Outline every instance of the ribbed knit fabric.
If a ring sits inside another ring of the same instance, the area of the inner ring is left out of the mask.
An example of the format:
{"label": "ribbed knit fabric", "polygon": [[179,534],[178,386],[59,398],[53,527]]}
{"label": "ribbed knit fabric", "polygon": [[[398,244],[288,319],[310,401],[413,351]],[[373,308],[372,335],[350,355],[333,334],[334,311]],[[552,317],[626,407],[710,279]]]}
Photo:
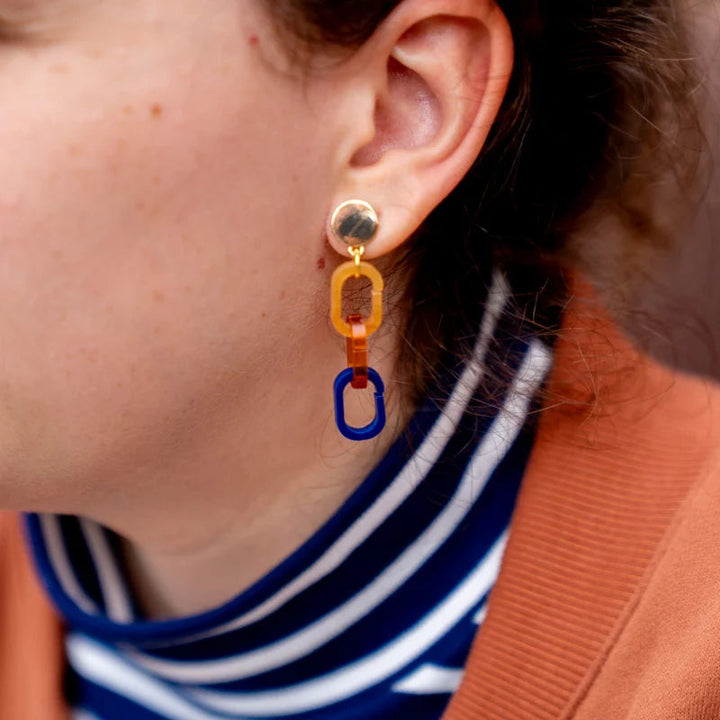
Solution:
{"label": "ribbed knit fabric", "polygon": [[655,566],[626,614],[626,619],[592,678],[576,695],[576,720],[593,720],[597,718],[632,718],[636,720],[717,720],[720,715],[720,562],[720,487],[717,452],[708,465],[704,483],[696,486],[664,542]]}
{"label": "ribbed knit fabric", "polygon": [[[454,702],[454,718],[465,720],[546,720],[573,717],[590,684],[634,608],[655,557],[663,551],[663,538],[672,528],[676,514],[708,461],[718,470],[708,445],[718,442],[718,427],[698,427],[696,418],[706,416],[717,391],[687,393],[687,386],[661,367],[650,365],[630,347],[619,343],[615,330],[589,307],[583,318],[583,304],[579,302],[559,350],[549,403],[560,403],[544,415],[537,441],[544,451],[531,458],[514,519],[514,529],[486,622],[478,636],[470,662],[472,669]],[[600,714],[586,717],[610,720],[620,716]]]}

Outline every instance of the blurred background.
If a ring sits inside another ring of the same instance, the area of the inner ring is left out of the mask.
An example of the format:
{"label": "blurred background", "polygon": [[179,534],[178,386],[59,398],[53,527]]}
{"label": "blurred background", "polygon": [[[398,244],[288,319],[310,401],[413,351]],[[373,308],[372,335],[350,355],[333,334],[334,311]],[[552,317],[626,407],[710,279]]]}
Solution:
{"label": "blurred background", "polygon": [[695,44],[700,67],[700,82],[697,92],[706,144],[703,161],[704,180],[699,208],[681,225],[675,246],[656,257],[633,304],[636,311],[629,314],[625,323],[628,330],[644,347],[661,360],[683,369],[720,378],[720,0],[694,0],[688,4],[693,22]]}

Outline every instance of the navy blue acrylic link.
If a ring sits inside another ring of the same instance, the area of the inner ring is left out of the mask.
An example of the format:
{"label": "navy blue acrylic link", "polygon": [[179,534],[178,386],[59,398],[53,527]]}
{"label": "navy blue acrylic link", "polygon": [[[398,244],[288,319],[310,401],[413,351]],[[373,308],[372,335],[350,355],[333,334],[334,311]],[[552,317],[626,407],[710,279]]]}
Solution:
{"label": "navy blue acrylic link", "polygon": [[354,370],[350,367],[342,371],[336,378],[334,384],[335,406],[335,415],[337,427],[343,436],[354,441],[360,441],[372,439],[382,432],[386,422],[384,395],[385,387],[380,375],[372,368],[368,368],[368,380],[374,385],[375,415],[374,419],[366,426],[359,428],[352,427],[348,425],[345,418],[344,395],[345,388],[352,382]]}

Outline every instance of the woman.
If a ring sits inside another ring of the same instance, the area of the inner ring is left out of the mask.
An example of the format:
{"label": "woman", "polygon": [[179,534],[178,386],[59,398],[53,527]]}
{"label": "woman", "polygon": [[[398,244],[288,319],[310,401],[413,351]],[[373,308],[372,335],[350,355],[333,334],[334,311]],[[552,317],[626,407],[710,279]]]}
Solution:
{"label": "woman", "polygon": [[[713,548],[715,390],[665,372],[634,352],[612,328],[582,284],[568,279],[580,227],[604,220],[606,247],[595,255],[617,268],[609,217],[632,229],[618,247],[624,260],[652,233],[649,206],[667,100],[682,108],[691,84],[675,7],[670,1],[541,3],[482,0],[323,1],[179,0],[69,1],[13,0],[3,3],[0,141],[4,150],[1,302],[4,316],[0,504],[10,511],[3,519],[1,717],[160,718],[640,718],[717,717],[717,562]],[[64,627],[48,608],[33,573],[38,575]],[[374,284],[371,304],[362,277]]]}

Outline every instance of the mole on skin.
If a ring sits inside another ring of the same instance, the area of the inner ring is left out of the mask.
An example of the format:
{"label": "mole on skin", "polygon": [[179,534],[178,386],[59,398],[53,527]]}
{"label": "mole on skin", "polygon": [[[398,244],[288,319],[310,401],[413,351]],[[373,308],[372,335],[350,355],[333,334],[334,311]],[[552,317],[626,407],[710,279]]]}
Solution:
{"label": "mole on skin", "polygon": [[163,106],[158,103],[154,103],[151,107],[150,111],[152,116],[158,119],[162,117],[163,111]]}

